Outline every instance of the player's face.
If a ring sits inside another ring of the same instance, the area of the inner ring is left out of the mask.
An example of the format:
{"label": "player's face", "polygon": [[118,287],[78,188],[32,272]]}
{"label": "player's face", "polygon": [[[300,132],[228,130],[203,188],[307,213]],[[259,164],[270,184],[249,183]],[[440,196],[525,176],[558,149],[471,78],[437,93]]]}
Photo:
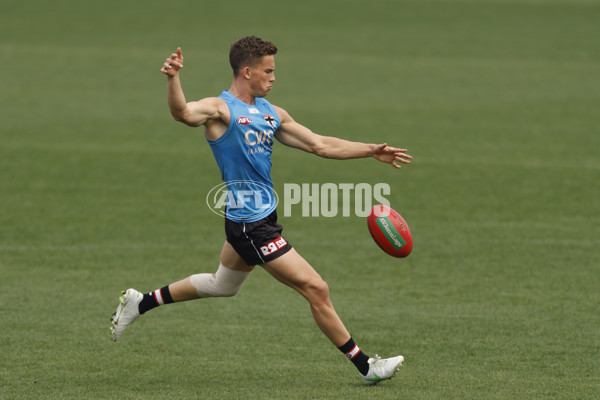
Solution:
{"label": "player's face", "polygon": [[268,94],[272,87],[272,85],[275,80],[274,70],[275,70],[274,55],[268,55],[262,57],[258,63],[253,67],[251,67],[251,73],[250,84],[254,96],[259,97],[264,97]]}

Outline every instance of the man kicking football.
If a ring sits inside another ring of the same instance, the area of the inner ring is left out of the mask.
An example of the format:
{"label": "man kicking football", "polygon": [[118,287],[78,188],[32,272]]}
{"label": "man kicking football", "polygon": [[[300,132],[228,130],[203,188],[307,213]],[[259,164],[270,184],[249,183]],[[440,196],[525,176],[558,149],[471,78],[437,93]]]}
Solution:
{"label": "man kicking football", "polygon": [[[397,168],[410,163],[411,157],[405,150],[381,144],[365,144],[317,134],[297,122],[282,108],[271,104],[264,98],[272,88],[274,81],[276,45],[252,36],[239,39],[231,45],[229,59],[234,74],[231,87],[218,96],[187,102],[181,86],[179,71],[184,66],[181,48],[166,59],[160,71],[167,76],[167,98],[170,111],[174,119],[193,127],[204,126],[205,137],[212,150],[230,194],[224,223],[226,239],[220,254],[220,263],[215,273],[196,274],[145,294],[131,288],[124,292],[112,320],[111,332],[113,341],[117,341],[127,327],[143,314],[157,306],[200,298],[235,296],[256,265],[260,265],[276,279],[294,289],[307,300],[316,323],[327,338],[353,362],[367,384],[372,385],[393,376],[404,361],[403,355],[390,358],[369,357],[357,346],[336,312],[330,299],[328,285],[312,267],[281,234],[283,227],[278,224],[271,178],[271,154],[275,138],[283,144],[324,158],[347,159],[372,157]],[[243,206],[231,204],[229,200],[244,198]]]}

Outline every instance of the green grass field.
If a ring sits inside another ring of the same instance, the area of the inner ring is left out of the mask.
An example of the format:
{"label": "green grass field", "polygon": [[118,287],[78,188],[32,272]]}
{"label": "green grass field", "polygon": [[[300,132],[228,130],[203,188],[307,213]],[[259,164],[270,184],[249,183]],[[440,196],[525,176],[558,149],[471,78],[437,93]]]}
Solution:
{"label": "green grass field", "polygon": [[[117,1],[92,2],[31,0],[0,5],[0,321],[0,399],[597,399],[600,395],[600,204],[600,3],[596,0],[467,0],[247,2]],[[276,82],[269,99],[318,133],[409,148],[415,163],[398,171],[372,160],[328,161],[275,144],[273,179],[279,191],[285,183],[390,183],[390,202],[410,223],[415,245],[412,255],[401,260],[387,256],[372,242],[363,218],[281,218],[286,236],[329,282],[335,307],[361,348],[370,355],[405,355],[405,366],[393,380],[366,388],[351,363],[320,334],[303,299],[258,268],[237,297],[176,304],[150,312],[131,327],[117,344],[109,340],[109,321],[121,290],[132,286],[146,292],[194,273],[215,271],[224,237],[221,219],[207,208],[204,197],[221,178],[202,131],[173,122],[167,108],[162,61],[180,45],[186,60],[182,80],[188,100],[216,95],[231,84],[227,55],[230,42],[251,33],[278,43]]]}

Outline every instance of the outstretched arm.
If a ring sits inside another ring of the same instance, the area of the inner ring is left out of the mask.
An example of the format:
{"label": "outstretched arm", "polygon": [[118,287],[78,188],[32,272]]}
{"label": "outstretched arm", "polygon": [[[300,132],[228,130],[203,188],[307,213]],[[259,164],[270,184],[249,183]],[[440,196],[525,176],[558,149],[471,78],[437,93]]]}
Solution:
{"label": "outstretched arm", "polygon": [[167,98],[170,111],[174,119],[190,126],[197,126],[204,125],[208,120],[219,118],[218,100],[215,98],[209,98],[187,103],[181,85],[179,75],[179,71],[183,66],[183,60],[182,51],[179,46],[176,52],[166,59],[160,71],[166,75],[168,83],[167,88]]}
{"label": "outstretched arm", "polygon": [[386,143],[382,144],[370,144],[350,141],[334,137],[318,135],[306,127],[296,122],[284,109],[274,106],[281,120],[281,124],[275,135],[278,140],[285,145],[303,150],[325,158],[342,159],[373,157],[380,161],[390,164],[396,168],[401,168],[400,164],[409,164],[412,157],[406,153],[407,150],[388,146]]}

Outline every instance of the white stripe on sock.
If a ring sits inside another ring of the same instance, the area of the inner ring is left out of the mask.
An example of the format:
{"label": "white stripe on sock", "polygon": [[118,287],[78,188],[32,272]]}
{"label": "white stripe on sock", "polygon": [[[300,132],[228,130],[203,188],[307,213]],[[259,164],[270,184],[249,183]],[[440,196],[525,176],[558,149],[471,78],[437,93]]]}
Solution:
{"label": "white stripe on sock", "polygon": [[160,289],[158,289],[154,291],[154,297],[159,305],[164,305],[164,301],[162,297],[162,295]]}
{"label": "white stripe on sock", "polygon": [[353,349],[349,352],[345,354],[349,359],[353,359],[360,351],[360,349],[355,345]]}

